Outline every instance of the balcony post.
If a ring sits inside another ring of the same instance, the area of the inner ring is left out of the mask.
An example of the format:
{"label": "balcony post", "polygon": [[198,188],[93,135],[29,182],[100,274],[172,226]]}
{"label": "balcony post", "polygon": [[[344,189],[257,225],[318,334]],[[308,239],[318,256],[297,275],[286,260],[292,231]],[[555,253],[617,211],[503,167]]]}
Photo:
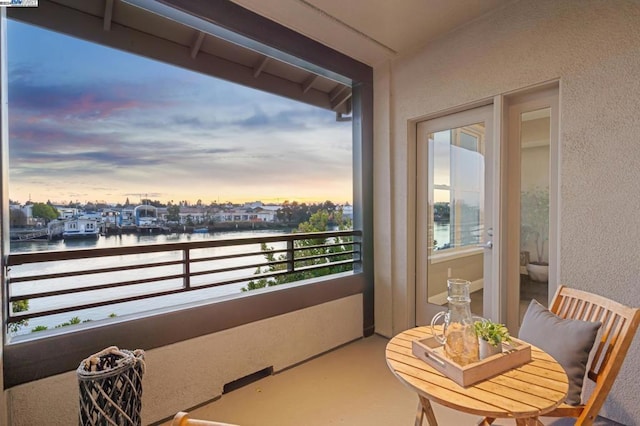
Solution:
{"label": "balcony post", "polygon": [[184,275],[183,282],[184,288],[188,290],[191,288],[190,283],[190,252],[189,248],[185,248],[183,251],[184,255],[183,256],[183,270]]}
{"label": "balcony post", "polygon": [[290,272],[294,272],[295,268],[294,255],[294,241],[292,240],[288,240],[287,243],[287,271]]}

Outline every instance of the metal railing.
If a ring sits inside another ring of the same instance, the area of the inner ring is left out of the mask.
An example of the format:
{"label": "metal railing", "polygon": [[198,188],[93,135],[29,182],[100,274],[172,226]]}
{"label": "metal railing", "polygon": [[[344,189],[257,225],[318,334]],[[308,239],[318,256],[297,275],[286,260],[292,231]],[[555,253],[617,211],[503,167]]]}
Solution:
{"label": "metal railing", "polygon": [[[7,260],[6,282],[9,296],[7,300],[8,323],[12,324],[35,318],[136,301],[242,283],[259,282],[268,285],[359,269],[361,254],[360,231],[336,231],[313,233],[296,233],[259,237],[143,245],[106,248],[10,254]],[[11,307],[27,301],[32,305],[38,300],[45,301],[41,306],[17,311]]]}

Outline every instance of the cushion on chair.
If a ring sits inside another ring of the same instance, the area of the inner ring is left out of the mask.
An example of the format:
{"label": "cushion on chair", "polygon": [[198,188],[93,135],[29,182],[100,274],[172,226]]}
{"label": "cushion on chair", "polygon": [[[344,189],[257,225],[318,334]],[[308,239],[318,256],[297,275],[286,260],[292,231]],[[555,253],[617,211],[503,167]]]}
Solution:
{"label": "cushion on chair", "polygon": [[563,319],[554,314],[535,300],[532,300],[524,316],[519,333],[519,338],[543,350],[553,357],[566,371],[569,381],[569,388],[566,403],[572,405],[581,405],[581,391],[590,352],[594,344],[601,323],[570,319]]}

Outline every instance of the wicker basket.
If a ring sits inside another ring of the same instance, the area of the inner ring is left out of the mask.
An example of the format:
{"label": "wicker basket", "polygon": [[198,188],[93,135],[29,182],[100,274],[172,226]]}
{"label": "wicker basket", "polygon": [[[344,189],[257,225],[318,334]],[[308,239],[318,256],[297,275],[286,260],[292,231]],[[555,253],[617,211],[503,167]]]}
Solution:
{"label": "wicker basket", "polygon": [[116,347],[110,347],[83,360],[77,370],[79,385],[79,399],[80,405],[79,424],[83,426],[111,425],[122,426],[138,426],[142,424],[141,417],[142,378],[144,371],[144,351],[138,349],[134,351],[121,350]]}

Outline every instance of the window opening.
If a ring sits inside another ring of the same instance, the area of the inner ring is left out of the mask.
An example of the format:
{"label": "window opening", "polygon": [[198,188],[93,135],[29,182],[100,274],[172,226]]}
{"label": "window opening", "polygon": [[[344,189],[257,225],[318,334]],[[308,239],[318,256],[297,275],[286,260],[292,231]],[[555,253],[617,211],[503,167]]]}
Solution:
{"label": "window opening", "polygon": [[[353,214],[352,124],[336,118],[336,113],[148,59],[10,20],[8,24],[9,106],[9,191],[12,237],[10,254],[135,246],[286,234],[309,222],[306,232],[337,230],[341,226],[348,228]],[[191,254],[200,262],[191,266],[189,287],[207,286],[213,282],[206,263],[243,252],[243,256],[228,259],[219,279],[224,285],[209,288],[196,295],[161,295],[183,289],[184,252],[178,250],[147,253],[143,263],[153,265],[130,275],[139,260],[132,252],[92,259],[96,273],[64,277],[73,262],[83,269],[88,261],[80,259],[53,260],[46,265],[28,263],[12,266],[8,276],[13,281],[9,296],[35,295],[10,304],[12,313],[48,311],[52,314],[12,323],[10,332],[19,334],[181,304],[204,298],[240,293],[248,284],[237,279],[261,272],[279,273],[269,265],[256,270],[256,263],[268,261],[290,268],[304,268],[312,265],[303,259],[293,266],[267,251],[288,250],[285,240],[226,249],[222,247],[195,249]],[[90,307],[90,303],[100,303],[124,292],[132,299],[117,305]],[[353,260],[353,244],[341,258],[333,247],[326,250],[337,262]],[[114,279],[130,283],[125,292],[122,287],[110,288],[106,273],[120,275]],[[154,283],[158,298],[136,299],[148,293],[148,283],[160,276],[167,277]],[[73,314],[56,312],[71,303],[84,307]],[[322,243],[350,242],[349,237],[332,236]],[[78,282],[87,287],[86,293],[69,295]],[[47,275],[36,284],[25,279],[31,274]],[[315,272],[301,272],[297,279],[314,278]],[[307,248],[306,257],[325,257]],[[58,292],[44,297],[35,297],[39,291]],[[70,302],[75,296],[86,299]]]}

